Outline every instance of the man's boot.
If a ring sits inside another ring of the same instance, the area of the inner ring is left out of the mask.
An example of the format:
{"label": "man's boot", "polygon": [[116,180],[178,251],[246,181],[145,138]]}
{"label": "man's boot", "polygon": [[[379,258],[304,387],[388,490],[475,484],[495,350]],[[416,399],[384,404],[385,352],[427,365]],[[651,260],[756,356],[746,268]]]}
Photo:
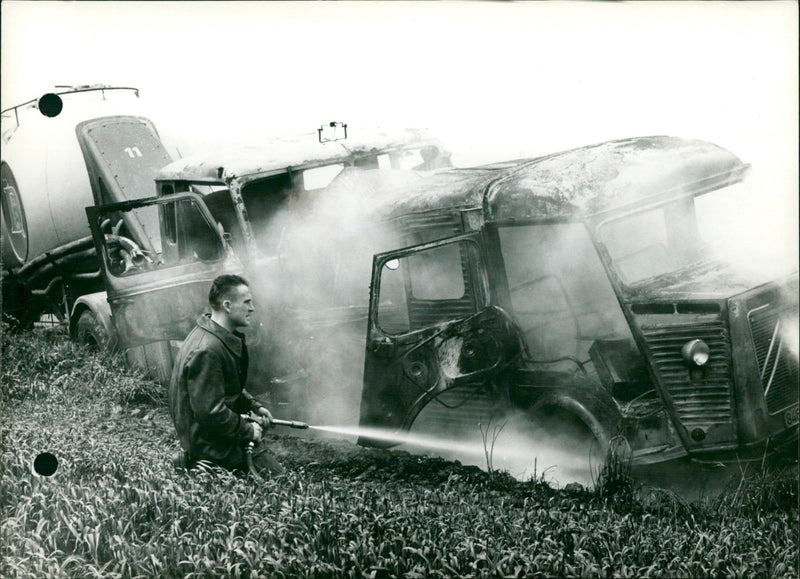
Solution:
{"label": "man's boot", "polygon": [[188,454],[182,449],[173,454],[172,459],[173,466],[177,469],[189,470],[193,466]]}

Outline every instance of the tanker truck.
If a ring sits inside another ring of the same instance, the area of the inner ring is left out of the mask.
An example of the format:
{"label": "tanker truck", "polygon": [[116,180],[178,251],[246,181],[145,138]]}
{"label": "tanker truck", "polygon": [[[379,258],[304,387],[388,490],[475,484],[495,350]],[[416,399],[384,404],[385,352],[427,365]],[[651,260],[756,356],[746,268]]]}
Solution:
{"label": "tanker truck", "polygon": [[[145,197],[151,195],[155,173],[172,160],[151,121],[132,112],[140,109],[138,88],[96,85],[92,86],[66,87],[3,111],[3,156],[0,168],[2,183],[2,305],[4,321],[27,328],[44,313],[52,313],[61,320],[68,320],[77,300],[82,296],[104,290],[104,284],[84,211],[85,207]],[[148,234],[158,230],[155,223],[126,221],[114,227],[129,229],[129,236],[147,248]]]}

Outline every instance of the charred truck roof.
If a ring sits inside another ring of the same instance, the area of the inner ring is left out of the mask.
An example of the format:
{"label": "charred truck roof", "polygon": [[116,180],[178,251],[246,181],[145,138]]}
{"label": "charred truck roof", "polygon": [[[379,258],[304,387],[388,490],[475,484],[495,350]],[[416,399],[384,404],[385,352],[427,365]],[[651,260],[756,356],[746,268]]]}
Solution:
{"label": "charred truck roof", "polygon": [[174,162],[161,169],[157,181],[186,181],[212,183],[228,182],[233,179],[245,181],[296,167],[311,167],[339,161],[343,158],[365,156],[379,152],[405,149],[413,145],[422,146],[431,144],[440,145],[439,141],[428,136],[422,130],[408,129],[398,135],[380,131],[356,131],[344,140],[319,141],[316,135],[308,134],[273,140],[262,145],[242,147],[187,157]]}
{"label": "charred truck roof", "polygon": [[487,221],[553,218],[573,218],[633,207],[683,195],[691,195],[721,187],[741,179],[748,168],[737,156],[718,146],[701,140],[662,136],[651,136],[618,140],[561,152],[537,158],[496,164],[477,168],[453,170],[429,176],[424,182],[414,183],[393,193],[398,200],[391,213],[400,214],[449,207],[478,207],[484,209]]}

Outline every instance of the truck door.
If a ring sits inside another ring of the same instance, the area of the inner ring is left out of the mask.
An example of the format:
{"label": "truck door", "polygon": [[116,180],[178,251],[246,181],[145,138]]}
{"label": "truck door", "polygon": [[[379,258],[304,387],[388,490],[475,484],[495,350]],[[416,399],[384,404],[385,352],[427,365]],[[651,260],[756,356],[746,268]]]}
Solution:
{"label": "truck door", "polygon": [[[160,168],[170,163],[172,159],[164,147],[154,125],[148,118],[128,116],[116,116],[94,119],[80,123],[76,128],[76,133],[86,164],[96,205],[142,199],[152,196],[154,180]],[[154,210],[147,212],[139,210],[138,220],[127,222],[127,226],[143,245],[148,239],[156,236],[158,231],[158,219]]]}
{"label": "truck door", "polygon": [[[124,349],[171,340],[183,340],[194,324],[194,320],[206,310],[208,290],[214,277],[223,273],[240,272],[241,266],[228,248],[212,217],[199,196],[191,193],[86,208],[97,253],[101,258],[108,299],[119,344]],[[143,247],[138,238],[142,231],[131,231],[129,223],[141,223],[140,216],[158,215],[160,235],[149,237],[149,247]]]}
{"label": "truck door", "polygon": [[[423,406],[445,391],[459,385],[487,382],[519,353],[519,339],[509,319],[501,309],[490,305],[487,272],[482,256],[479,233],[469,233],[396,251],[379,254],[374,257],[360,422],[361,427],[376,427],[407,431]],[[378,441],[362,436],[358,444],[381,445]]]}

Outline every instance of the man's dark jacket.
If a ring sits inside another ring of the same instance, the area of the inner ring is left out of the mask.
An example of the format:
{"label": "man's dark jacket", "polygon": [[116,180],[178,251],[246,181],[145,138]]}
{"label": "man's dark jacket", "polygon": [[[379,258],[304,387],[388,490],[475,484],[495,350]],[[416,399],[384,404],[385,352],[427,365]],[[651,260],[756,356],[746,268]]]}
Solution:
{"label": "man's dark jacket", "polygon": [[229,469],[243,469],[247,463],[243,445],[254,439],[254,427],[239,416],[262,407],[244,388],[247,376],[248,356],[244,336],[238,332],[230,332],[206,316],[201,316],[181,347],[171,378],[169,394],[170,412],[182,447],[191,461],[209,460]]}

